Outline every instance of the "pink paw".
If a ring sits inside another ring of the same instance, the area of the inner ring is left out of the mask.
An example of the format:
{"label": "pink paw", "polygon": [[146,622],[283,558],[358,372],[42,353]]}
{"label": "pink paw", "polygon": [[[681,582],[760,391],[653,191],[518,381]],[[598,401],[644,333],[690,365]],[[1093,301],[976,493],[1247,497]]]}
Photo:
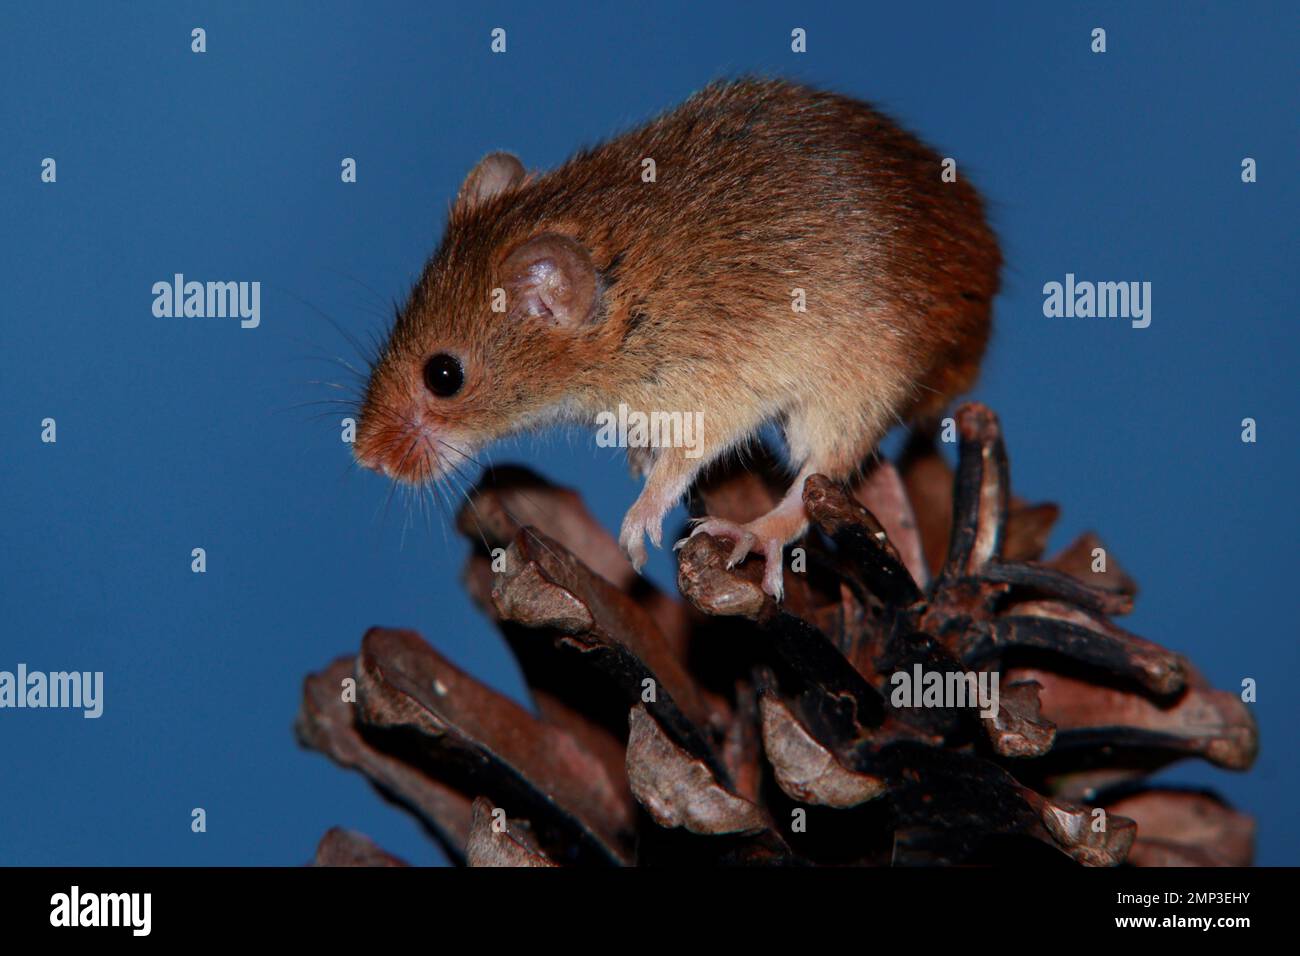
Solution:
{"label": "pink paw", "polygon": [[714,537],[735,542],[727,561],[727,568],[735,567],[750,553],[759,553],[764,557],[765,565],[762,586],[764,591],[779,602],[783,597],[783,565],[782,560],[784,541],[778,538],[766,537],[749,525],[745,525],[719,518],[706,518],[699,521],[688,537],[677,542],[673,549],[680,549],[689,538],[701,533],[706,533]]}

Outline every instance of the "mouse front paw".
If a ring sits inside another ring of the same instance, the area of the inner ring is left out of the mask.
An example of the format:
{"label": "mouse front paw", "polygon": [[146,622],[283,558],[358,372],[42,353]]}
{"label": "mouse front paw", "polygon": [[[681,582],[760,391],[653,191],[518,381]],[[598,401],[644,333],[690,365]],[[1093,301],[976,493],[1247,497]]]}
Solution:
{"label": "mouse front paw", "polygon": [[662,540],[662,516],[641,510],[634,506],[625,516],[620,533],[619,540],[620,546],[635,570],[639,573],[649,557],[644,541],[648,537],[652,544],[659,548]]}
{"label": "mouse front paw", "polygon": [[674,550],[680,549],[691,537],[703,533],[719,539],[733,542],[733,548],[727,560],[727,568],[733,568],[751,553],[762,554],[765,564],[762,586],[764,591],[779,602],[783,596],[783,558],[784,538],[765,535],[756,522],[747,525],[719,518],[707,518],[699,520],[690,535],[675,544]]}

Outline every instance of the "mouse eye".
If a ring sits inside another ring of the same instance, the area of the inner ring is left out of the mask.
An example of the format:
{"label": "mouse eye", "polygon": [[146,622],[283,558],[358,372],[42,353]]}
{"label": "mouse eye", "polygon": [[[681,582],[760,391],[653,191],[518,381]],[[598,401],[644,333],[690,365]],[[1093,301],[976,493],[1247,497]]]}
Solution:
{"label": "mouse eye", "polygon": [[445,398],[456,394],[461,388],[464,382],[464,373],[461,364],[457,358],[447,353],[440,353],[431,357],[425,365],[423,374],[426,387],[436,396]]}

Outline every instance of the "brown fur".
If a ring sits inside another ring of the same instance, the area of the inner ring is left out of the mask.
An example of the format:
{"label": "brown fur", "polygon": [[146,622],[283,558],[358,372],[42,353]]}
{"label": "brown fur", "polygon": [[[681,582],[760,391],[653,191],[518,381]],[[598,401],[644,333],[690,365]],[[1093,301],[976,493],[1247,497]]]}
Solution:
{"label": "brown fur", "polygon": [[[666,464],[656,496],[680,495],[700,466],[751,436],[767,421],[782,422],[794,461],[834,477],[848,476],[894,423],[935,415],[974,381],[987,339],[1001,256],[975,190],[964,181],[942,183],[939,156],[861,101],[780,81],[744,80],[712,85],[646,125],[578,154],[555,170],[512,183],[498,168],[475,171],[496,193],[476,202],[472,174],[453,209],[443,241],[418,282],[372,377],[355,452],[364,461],[386,460],[391,473],[416,481],[447,470],[413,443],[444,457],[429,432],[465,451],[525,427],[559,419],[584,421],[625,401],[633,410],[703,411],[707,452],[701,462]],[[492,289],[509,283],[500,270],[508,255],[533,237],[549,231],[578,241],[596,269],[597,294],[591,318],[574,327],[490,309]],[[468,381],[459,396],[438,400],[423,389],[420,369],[429,355],[446,349],[464,355]],[[806,290],[807,313],[792,312],[792,289]],[[642,160],[655,159],[658,182],[641,181]]]}

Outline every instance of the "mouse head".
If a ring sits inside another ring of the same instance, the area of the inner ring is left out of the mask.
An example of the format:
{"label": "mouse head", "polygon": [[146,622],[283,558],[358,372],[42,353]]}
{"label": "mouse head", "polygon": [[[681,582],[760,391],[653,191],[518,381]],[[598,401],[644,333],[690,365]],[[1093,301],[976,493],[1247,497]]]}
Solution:
{"label": "mouse head", "polygon": [[529,195],[529,177],[516,157],[498,152],[483,159],[468,175],[453,206],[443,242],[423,272],[370,375],[354,447],[358,462],[403,482],[422,483],[458,471],[467,478],[477,471],[472,455],[492,440],[563,416],[572,409],[607,349],[599,277],[587,249],[564,226],[538,211],[546,204]]}

